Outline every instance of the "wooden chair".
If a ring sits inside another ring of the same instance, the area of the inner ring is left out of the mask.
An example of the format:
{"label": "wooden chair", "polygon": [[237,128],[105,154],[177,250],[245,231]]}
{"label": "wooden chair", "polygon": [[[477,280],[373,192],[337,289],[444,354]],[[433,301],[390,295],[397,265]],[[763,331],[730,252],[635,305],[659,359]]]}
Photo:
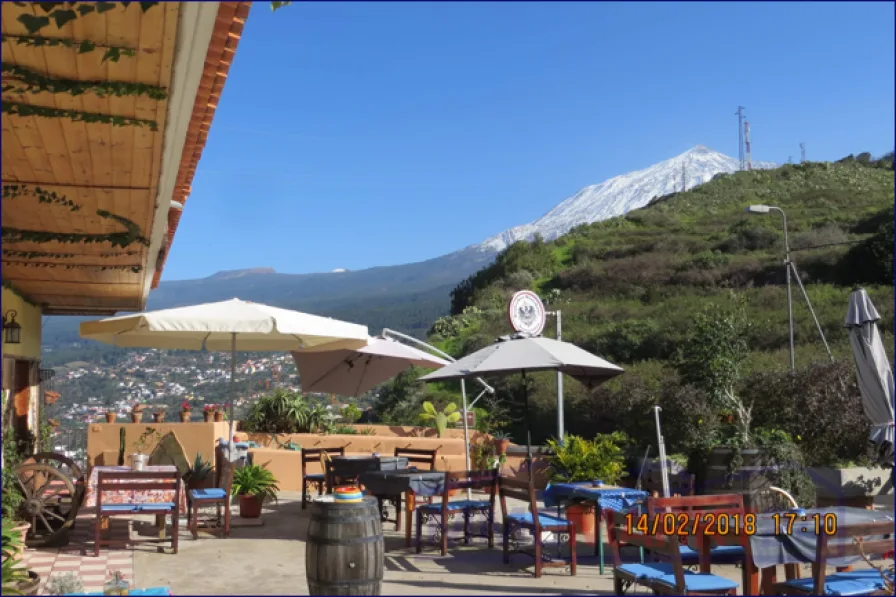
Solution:
{"label": "wooden chair", "polygon": [[[872,568],[853,571],[836,572],[830,575],[826,574],[827,560],[831,558],[858,556],[863,553],[870,558],[876,555],[883,556],[893,550],[893,533],[894,529],[892,520],[854,525],[840,526],[833,535],[822,533],[817,536],[816,554],[812,578],[794,579],[773,585],[773,591],[778,595],[887,595],[884,581],[879,571]],[[815,526],[814,520],[807,525]],[[832,539],[839,541],[832,545]],[[815,534],[813,527],[810,532]],[[795,528],[801,523],[797,522]]]}
{"label": "wooden chair", "polygon": [[[159,543],[170,542],[174,554],[178,553],[179,509],[181,490],[181,480],[178,472],[121,471],[109,472],[99,471],[96,489],[96,513],[94,529],[94,555],[98,558],[101,546],[127,546],[136,543]],[[103,526],[112,516],[131,516],[141,514],[154,514],[159,531],[159,538],[135,540],[127,539],[119,540],[103,538]],[[161,503],[104,503],[104,492],[139,491],[174,491],[174,501]],[[172,517],[172,531],[170,536],[165,537],[165,518],[169,513]]]}
{"label": "wooden chair", "polygon": [[[637,515],[613,512],[608,530],[609,539],[614,559],[614,593],[621,596],[632,585],[636,584],[648,587],[656,594],[679,595],[735,595],[738,583],[710,573],[696,573],[684,569],[677,535],[653,535],[640,532],[637,528]],[[664,557],[664,562],[622,563],[620,548],[622,544],[638,546]],[[687,516],[699,516],[691,513]]]}
{"label": "wooden chair", "polygon": [[[400,458],[408,458],[408,468],[415,468],[419,470],[432,471],[436,470],[436,462],[438,450],[403,448],[395,448],[393,457]],[[378,496],[381,509],[384,501],[390,501],[395,507],[397,517],[393,520],[384,517],[382,522],[395,522],[397,532],[401,530],[402,522],[402,496]],[[410,514],[419,504],[432,504],[434,500],[432,496],[418,498],[413,492],[408,492],[406,498],[408,502],[405,506],[408,516],[408,524],[410,524]]]}
{"label": "wooden chair", "polygon": [[[206,529],[210,532],[222,534],[224,538],[229,537],[230,533],[232,490],[234,467],[232,462],[224,460],[216,475],[216,487],[209,489],[196,489],[190,491],[190,509],[188,513],[188,526],[194,539],[198,539],[199,519],[199,511],[201,507],[215,506],[216,510],[215,527]],[[223,508],[223,527],[221,524],[222,506]]]}
{"label": "wooden chair", "polygon": [[[311,487],[316,485],[319,497],[328,491],[327,475],[325,461],[329,455],[334,455],[345,456],[345,447],[340,448],[316,448],[302,449],[301,455],[302,493],[302,509],[306,509]],[[322,463],[322,473],[307,473],[307,463]]]}
{"label": "wooden chair", "polygon": [[[657,497],[648,497],[646,505],[647,516],[652,519],[657,512],[678,513],[689,513],[710,512],[738,515],[742,521],[746,512],[742,494],[719,494],[718,495],[680,496],[667,498]],[[743,563],[746,554],[744,548],[739,545],[721,545],[711,549],[711,563]],[[685,565],[692,566],[699,563],[699,553],[685,543],[680,542],[680,552],[681,558]],[[662,554],[653,554],[655,559],[663,559]]]}
{"label": "wooden chair", "polygon": [[[503,562],[510,564],[510,542],[512,534],[520,529],[528,529],[534,538],[535,577],[540,579],[543,567],[566,567],[567,563],[563,561],[543,562],[543,532],[563,533],[569,535],[570,557],[569,567],[572,575],[576,575],[576,529],[574,523],[561,517],[539,513],[533,478],[523,481],[500,475],[498,484],[503,521]],[[528,504],[529,513],[509,513],[505,502],[508,497],[520,500]],[[517,550],[531,556],[527,551]]]}
{"label": "wooden chair", "polygon": [[[440,502],[420,505],[416,510],[416,553],[422,553],[422,531],[425,518],[437,518],[439,526],[439,534],[441,545],[441,555],[447,555],[449,517],[462,514],[464,521],[464,543],[468,545],[473,537],[487,537],[489,549],[494,546],[494,503],[498,477],[496,468],[489,470],[475,470],[446,473],[446,480]],[[450,492],[468,489],[482,489],[491,496],[486,500],[463,499],[450,501]],[[470,527],[471,517],[476,514],[483,514],[486,518],[487,531],[485,535],[473,533]]]}

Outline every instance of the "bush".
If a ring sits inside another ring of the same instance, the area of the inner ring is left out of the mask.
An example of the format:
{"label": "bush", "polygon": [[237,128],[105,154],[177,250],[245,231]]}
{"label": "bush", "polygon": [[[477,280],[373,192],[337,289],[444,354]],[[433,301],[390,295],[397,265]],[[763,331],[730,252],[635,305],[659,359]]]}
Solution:
{"label": "bush", "polygon": [[323,423],[324,411],[317,407],[313,407],[304,400],[301,394],[283,389],[278,389],[270,394],[262,397],[252,404],[248,414],[241,422],[240,429],[245,432],[268,433],[308,433],[317,431]]}

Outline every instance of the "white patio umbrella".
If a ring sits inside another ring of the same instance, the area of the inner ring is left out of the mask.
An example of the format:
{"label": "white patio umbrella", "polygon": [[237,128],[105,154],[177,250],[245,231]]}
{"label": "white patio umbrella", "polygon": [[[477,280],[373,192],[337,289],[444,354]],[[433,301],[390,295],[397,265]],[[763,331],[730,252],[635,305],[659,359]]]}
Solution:
{"label": "white patio umbrella", "polygon": [[528,390],[525,381],[527,372],[544,371],[557,371],[567,374],[592,388],[624,372],[621,368],[570,343],[547,338],[518,333],[513,335],[501,337],[494,343],[434,372],[419,378],[427,383],[481,376],[521,373],[524,381],[524,408],[527,433],[527,458],[531,463],[531,424],[529,415]]}
{"label": "white patio umbrella", "polygon": [[357,397],[412,366],[428,368],[441,368],[450,363],[446,360],[441,358],[394,340],[382,338],[369,338],[367,346],[356,349],[346,349],[292,352],[304,391],[329,393]]}
{"label": "white patio umbrella", "polygon": [[894,397],[896,393],[894,386],[894,376],[876,323],[880,316],[864,289],[859,288],[851,292],[845,326],[849,328],[850,340],[857,369],[858,383],[863,400],[864,411],[872,423],[869,441],[874,444],[880,463],[893,467],[894,461]]}
{"label": "white patio umbrella", "polygon": [[[367,326],[241,300],[236,298],[226,301],[119,316],[80,323],[81,337],[119,346],[176,349],[222,351],[229,350],[231,354],[231,388],[235,388],[236,351],[275,351],[322,350],[365,347],[369,337]],[[233,400],[231,400],[229,446],[233,444]]]}

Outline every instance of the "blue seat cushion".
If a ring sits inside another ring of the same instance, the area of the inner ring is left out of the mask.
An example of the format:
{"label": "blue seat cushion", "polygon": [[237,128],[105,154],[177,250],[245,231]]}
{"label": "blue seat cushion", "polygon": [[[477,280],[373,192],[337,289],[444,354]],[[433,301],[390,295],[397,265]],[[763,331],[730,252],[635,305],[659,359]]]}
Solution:
{"label": "blue seat cushion", "polygon": [[[569,521],[563,518],[546,514],[539,513],[538,521],[541,526],[569,526]],[[534,520],[531,512],[515,514],[509,514],[504,518],[525,525],[534,525]]]}
{"label": "blue seat cushion", "polygon": [[[709,573],[698,573],[685,571],[684,576],[686,592],[698,592],[707,593],[728,591],[740,587],[737,582]],[[674,588],[676,583],[674,573],[670,573],[654,578],[650,579],[651,583],[664,585],[670,588]]]}
{"label": "blue seat cushion", "polygon": [[227,494],[225,490],[220,488],[210,488],[206,489],[197,489],[190,492],[191,499],[225,499]]}
{"label": "blue seat cushion", "polygon": [[100,510],[102,512],[135,512],[139,511],[140,504],[102,504]]}
{"label": "blue seat cushion", "polygon": [[[837,572],[834,576],[851,579],[859,579],[872,581],[878,583],[883,587],[883,580],[879,572],[876,570],[870,568],[861,570],[845,572]],[[893,573],[889,570],[884,570],[884,572],[889,578],[893,578]]]}
{"label": "blue seat cushion", "polygon": [[306,474],[304,479],[311,480],[325,480],[326,476],[322,473],[314,473],[310,474]]}
{"label": "blue seat cushion", "polygon": [[[449,501],[447,509],[450,511],[459,511],[469,509],[485,509],[490,506],[490,502],[486,500],[459,500],[455,501]],[[442,512],[442,502],[426,504],[417,507],[421,510],[429,512]]]}
{"label": "blue seat cushion", "polygon": [[140,512],[151,511],[166,511],[175,509],[175,504],[172,502],[165,502],[161,503],[145,503],[140,505]]}
{"label": "blue seat cushion", "polygon": [[671,563],[653,562],[639,563],[625,564],[618,566],[615,570],[625,573],[639,580],[660,578],[665,575],[670,575],[674,573],[674,567]]}
{"label": "blue seat cushion", "polygon": [[[712,548],[710,553],[712,560],[727,558],[735,559],[745,557],[744,547],[737,545],[725,545]],[[699,554],[697,551],[686,545],[680,545],[680,551],[683,561],[699,560]]]}
{"label": "blue seat cushion", "polygon": [[[883,582],[878,573],[876,579],[862,571],[865,575],[858,575],[848,576],[853,573],[837,573],[825,577],[825,595],[840,596],[865,595],[873,593],[883,588]],[[803,592],[814,593],[814,579],[810,578],[787,580],[784,585],[797,589]]]}

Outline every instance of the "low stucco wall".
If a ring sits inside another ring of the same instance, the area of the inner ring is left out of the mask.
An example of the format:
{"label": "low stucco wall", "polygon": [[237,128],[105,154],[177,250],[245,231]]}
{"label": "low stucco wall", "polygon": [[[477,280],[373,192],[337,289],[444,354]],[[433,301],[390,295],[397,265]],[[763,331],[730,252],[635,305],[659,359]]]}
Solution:
{"label": "low stucco wall", "polygon": [[140,436],[148,428],[155,429],[158,433],[155,441],[150,442],[145,449],[145,453],[150,453],[157,444],[157,440],[169,432],[173,432],[184,449],[187,459],[192,463],[197,453],[201,454],[204,460],[214,461],[214,452],[218,438],[227,437],[228,427],[227,422],[156,423],[144,421],[140,423],[92,423],[88,425],[87,444],[87,458],[90,466],[101,465],[114,465],[118,462],[121,428],[125,429],[126,436],[125,449],[125,463],[129,464],[128,456],[136,451],[136,443]]}

